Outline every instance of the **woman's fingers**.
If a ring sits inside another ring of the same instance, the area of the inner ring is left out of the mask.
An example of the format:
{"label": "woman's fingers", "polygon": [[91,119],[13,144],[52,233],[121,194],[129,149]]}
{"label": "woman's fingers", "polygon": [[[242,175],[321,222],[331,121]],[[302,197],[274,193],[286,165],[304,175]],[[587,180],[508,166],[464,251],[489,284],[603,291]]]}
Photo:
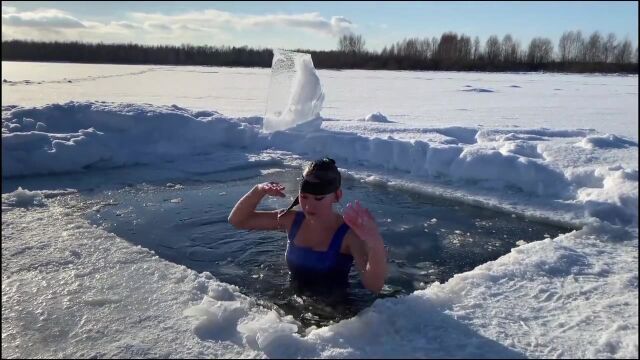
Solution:
{"label": "woman's fingers", "polygon": [[361,210],[357,209],[355,206],[350,203],[348,203],[343,213],[344,218],[348,225],[352,227],[359,227],[363,224],[364,220]]}
{"label": "woman's fingers", "polygon": [[271,196],[286,197],[284,193],[285,187],[276,182],[270,181],[272,182],[268,182],[261,184],[261,186],[265,191],[267,194]]}
{"label": "woman's fingers", "polygon": [[356,214],[360,216],[370,214],[368,210],[369,209],[363,208],[360,203],[357,199],[354,203],[355,204],[349,203],[348,202],[346,209],[352,211]]}
{"label": "woman's fingers", "polygon": [[348,225],[356,230],[360,230],[367,229],[372,227],[376,227],[376,222],[374,217],[369,210],[361,205],[357,200],[352,203],[348,203],[343,213],[343,216]]}
{"label": "woman's fingers", "polygon": [[274,189],[271,193],[270,195],[274,196],[285,197],[286,195],[281,191],[277,189]]}
{"label": "woman's fingers", "polygon": [[349,204],[348,203],[347,207],[343,213],[344,218],[348,225],[353,226],[358,224],[358,215],[351,205]]}
{"label": "woman's fingers", "polygon": [[343,216],[346,218],[351,219],[349,220],[353,219],[354,215],[354,213],[352,208],[349,203],[345,208],[343,212]]}

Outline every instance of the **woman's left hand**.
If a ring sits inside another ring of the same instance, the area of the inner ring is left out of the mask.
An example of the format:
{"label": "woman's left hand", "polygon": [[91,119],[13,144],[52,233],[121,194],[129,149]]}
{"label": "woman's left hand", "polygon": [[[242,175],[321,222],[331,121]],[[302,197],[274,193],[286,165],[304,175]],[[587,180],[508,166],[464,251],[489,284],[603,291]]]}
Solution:
{"label": "woman's left hand", "polygon": [[343,212],[343,216],[344,220],[349,226],[358,236],[361,239],[368,243],[381,238],[375,219],[368,210],[360,205],[359,201],[355,200],[355,204],[348,203]]}

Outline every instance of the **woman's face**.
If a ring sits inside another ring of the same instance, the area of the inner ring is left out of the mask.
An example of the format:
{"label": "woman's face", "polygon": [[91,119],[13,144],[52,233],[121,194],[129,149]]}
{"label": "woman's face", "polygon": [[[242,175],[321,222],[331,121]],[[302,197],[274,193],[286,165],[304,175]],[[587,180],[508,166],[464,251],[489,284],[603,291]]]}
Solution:
{"label": "woman's face", "polygon": [[315,195],[302,192],[299,193],[299,199],[300,205],[306,217],[320,219],[329,218],[333,215],[332,204],[338,201],[341,195],[341,190],[339,190],[334,193],[326,195]]}

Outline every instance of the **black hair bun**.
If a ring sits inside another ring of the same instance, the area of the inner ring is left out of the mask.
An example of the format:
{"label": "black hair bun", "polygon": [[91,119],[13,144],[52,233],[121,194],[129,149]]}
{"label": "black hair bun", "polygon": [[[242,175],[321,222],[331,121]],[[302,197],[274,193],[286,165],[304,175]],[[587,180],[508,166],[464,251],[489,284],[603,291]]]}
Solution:
{"label": "black hair bun", "polygon": [[335,164],[335,160],[332,159],[327,157],[324,157],[324,158],[314,161],[311,167],[314,169],[319,170],[337,170],[337,168]]}
{"label": "black hair bun", "polygon": [[333,185],[336,189],[340,187],[341,181],[341,175],[335,163],[335,160],[327,157],[317,159],[308,165],[303,174],[306,179],[314,182],[318,181],[322,182]]}

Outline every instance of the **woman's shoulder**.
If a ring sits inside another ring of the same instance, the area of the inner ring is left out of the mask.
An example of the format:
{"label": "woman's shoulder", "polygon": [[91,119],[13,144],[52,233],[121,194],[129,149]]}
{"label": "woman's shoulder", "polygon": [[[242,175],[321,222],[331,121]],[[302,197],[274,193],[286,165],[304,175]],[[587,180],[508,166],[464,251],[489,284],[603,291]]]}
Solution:
{"label": "woman's shoulder", "polygon": [[343,241],[342,248],[342,252],[350,255],[354,257],[358,257],[364,254],[365,249],[363,245],[364,243],[353,230],[349,228],[344,236]]}
{"label": "woman's shoulder", "polygon": [[276,216],[278,216],[278,220],[283,230],[288,231],[293,223],[299,212],[295,210],[290,210],[283,213],[280,213]]}

